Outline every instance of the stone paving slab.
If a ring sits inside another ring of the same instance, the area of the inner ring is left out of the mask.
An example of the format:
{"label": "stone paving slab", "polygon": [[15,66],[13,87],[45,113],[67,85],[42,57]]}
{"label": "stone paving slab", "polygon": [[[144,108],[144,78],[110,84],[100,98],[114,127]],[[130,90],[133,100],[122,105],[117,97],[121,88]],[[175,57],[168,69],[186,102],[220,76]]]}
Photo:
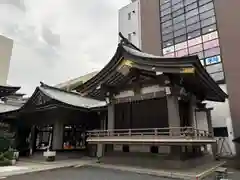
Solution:
{"label": "stone paving slab", "polygon": [[74,161],[74,160],[69,161],[65,160],[66,161],[49,162],[48,164],[39,163],[35,162],[22,162],[24,163],[19,162],[16,166],[10,167],[0,167],[0,180],[2,176],[3,177],[7,177],[10,176],[23,174],[35,172],[46,171],[61,168],[73,167],[77,166],[80,167],[91,163],[93,161],[86,161],[78,160]]}
{"label": "stone paving slab", "polygon": [[20,175],[16,176],[11,176],[3,180],[174,180],[171,178],[163,178],[155,176],[147,175],[140,174],[132,172],[122,171],[110,169],[85,166],[84,167],[76,168],[71,168],[55,169],[57,170],[39,172]]}
{"label": "stone paving slab", "polygon": [[195,169],[188,169],[188,171],[178,170],[180,171],[165,169],[154,169],[138,167],[133,166],[121,165],[106,164],[102,163],[97,163],[96,160],[90,159],[92,160],[75,160],[71,159],[73,160],[65,160],[52,162],[30,161],[25,161],[21,162],[21,161],[15,166],[4,167],[0,167],[0,179],[3,178],[10,176],[23,174],[35,172],[46,171],[62,168],[76,167],[83,167],[87,166],[98,167],[102,168],[132,172],[140,174],[152,175],[161,177],[172,178],[192,179],[196,179],[196,177],[202,177],[210,173],[215,169],[220,166],[221,166],[226,162],[216,162],[218,161],[208,164],[204,165]]}
{"label": "stone paving slab", "polygon": [[198,179],[196,178],[200,179],[206,177],[212,173],[217,168],[225,164],[225,162],[212,162],[214,163],[207,164],[197,168],[189,169],[185,171],[183,170],[179,171],[166,169],[150,169],[138,167],[125,166],[97,163],[88,164],[87,166],[99,167],[104,168],[117,170],[133,172],[137,173],[142,174],[152,175],[162,177],[177,179]]}

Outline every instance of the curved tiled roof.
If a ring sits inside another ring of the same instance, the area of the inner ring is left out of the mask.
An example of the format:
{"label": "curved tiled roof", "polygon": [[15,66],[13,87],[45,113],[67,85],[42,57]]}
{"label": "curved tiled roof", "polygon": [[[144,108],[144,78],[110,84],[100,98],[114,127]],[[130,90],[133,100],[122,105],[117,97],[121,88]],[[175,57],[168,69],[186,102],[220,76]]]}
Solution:
{"label": "curved tiled roof", "polygon": [[20,111],[23,112],[35,111],[53,108],[60,107],[78,109],[85,110],[83,111],[94,110],[100,108],[105,107],[106,103],[105,101],[101,101],[94,99],[86,97],[82,97],[80,94],[73,92],[69,92],[65,90],[50,86],[43,83],[41,83],[41,86],[37,87],[35,91],[25,104],[21,107]]}
{"label": "curved tiled roof", "polygon": [[0,98],[3,97],[11,95],[18,91],[20,88],[21,87],[8,86],[4,86],[0,85]]}
{"label": "curved tiled roof", "polygon": [[[189,92],[193,93],[199,100],[206,100],[224,102],[227,97],[227,95],[210,76],[205,69],[201,64],[197,56],[191,56],[168,58],[154,55],[142,52],[124,38],[119,44],[117,49],[114,55],[110,61],[99,73],[89,80],[83,84],[76,88],[79,92],[86,96],[94,98],[103,100],[105,96],[102,92],[99,86],[104,85],[111,87],[117,87],[121,84],[125,83],[132,78],[130,74],[125,76],[117,70],[126,60],[129,61],[131,67],[143,71],[154,72],[156,75],[156,72],[161,72],[169,77],[172,81],[174,83],[185,88]],[[191,73],[182,73],[187,69],[191,69],[194,71]]]}

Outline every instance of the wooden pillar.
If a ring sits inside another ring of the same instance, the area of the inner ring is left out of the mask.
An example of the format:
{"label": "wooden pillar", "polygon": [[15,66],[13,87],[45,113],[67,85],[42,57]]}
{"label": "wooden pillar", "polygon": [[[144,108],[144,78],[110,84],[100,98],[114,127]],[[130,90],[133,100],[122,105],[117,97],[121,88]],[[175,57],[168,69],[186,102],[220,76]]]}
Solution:
{"label": "wooden pillar", "polygon": [[[168,117],[168,120],[169,128],[174,127],[180,127],[180,122],[179,105],[178,100],[176,96],[168,95],[167,98]],[[182,150],[182,146],[171,146],[171,153],[173,157],[177,158],[181,158]],[[170,135],[174,136],[175,135],[180,135],[180,129],[173,129],[169,131]]]}

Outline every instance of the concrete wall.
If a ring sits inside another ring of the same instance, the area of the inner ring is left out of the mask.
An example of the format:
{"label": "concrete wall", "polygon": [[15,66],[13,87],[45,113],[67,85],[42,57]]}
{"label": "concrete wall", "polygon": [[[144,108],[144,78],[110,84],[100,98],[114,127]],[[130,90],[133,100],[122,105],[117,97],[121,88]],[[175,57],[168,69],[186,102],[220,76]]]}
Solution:
{"label": "concrete wall", "polygon": [[[236,152],[235,144],[231,141],[234,139],[234,135],[232,122],[230,109],[229,104],[229,100],[227,100],[223,103],[219,102],[206,101],[207,105],[207,107],[211,107],[214,109],[211,111],[213,128],[222,127],[227,127],[228,132],[228,136],[229,137],[225,138],[227,144],[230,146],[231,150],[231,151],[234,155]],[[222,84],[224,85],[220,85],[221,89],[227,93],[227,88],[226,84]],[[204,122],[206,121],[202,121],[198,123],[200,127],[205,127]],[[198,118],[203,118],[198,113]]]}
{"label": "concrete wall", "polygon": [[[147,152],[151,152],[151,146],[147,145],[129,145],[129,151],[132,152],[143,152],[143,153]],[[158,146],[158,152],[161,154],[168,154],[170,151],[170,146]],[[122,152],[122,146],[124,145],[114,145],[114,151],[117,151]]]}
{"label": "concrete wall", "polygon": [[[206,101],[207,103],[207,107],[212,107],[214,108],[211,113],[212,115],[212,121],[213,127],[225,127],[226,125],[226,119],[230,118],[231,120],[231,117],[229,105],[229,101],[227,99],[224,103],[218,102]],[[226,84],[222,85],[220,85],[221,89],[227,93]]]}
{"label": "concrete wall", "polygon": [[160,7],[159,0],[140,0],[141,24],[141,31],[141,47],[142,51],[152,54],[157,55],[162,55],[161,38],[160,18],[160,14],[159,7]]}
{"label": "concrete wall", "polygon": [[[141,48],[141,41],[140,20],[140,2],[137,0],[136,1],[124,7],[119,10],[119,32],[121,32],[122,33],[124,37],[128,38],[128,34],[131,34],[131,42],[136,46],[140,48]],[[130,12],[131,19],[128,18]]]}
{"label": "concrete wall", "polygon": [[[161,55],[162,51],[161,50],[161,35],[160,30],[161,32],[160,25],[159,4],[159,0],[136,0],[124,7],[119,10],[119,32],[120,32],[127,38],[128,38],[128,34],[135,32],[135,35],[132,35],[131,42],[143,51],[149,53],[156,55]],[[128,20],[128,13],[129,13],[133,14],[131,16],[131,20]],[[133,12],[134,11],[135,13],[130,13]]]}
{"label": "concrete wall", "polygon": [[[239,109],[240,105],[240,95],[239,88],[240,86],[239,81],[240,77],[240,73],[239,68],[240,70],[239,52],[238,45],[239,47],[240,38],[239,34],[240,30],[240,23],[239,19],[240,11],[239,12],[240,0],[233,0],[229,1],[223,0],[214,0],[215,5],[215,9],[217,17],[217,23],[219,31],[221,49],[221,53],[223,61],[223,64],[229,97],[229,102],[234,134],[235,138],[240,136],[240,113]],[[238,154],[240,155],[240,146],[237,146]],[[227,9],[227,14],[226,12]]]}
{"label": "concrete wall", "polygon": [[5,85],[7,84],[7,80],[9,71],[10,61],[12,53],[13,44],[13,40],[12,40],[0,35],[0,85]]}

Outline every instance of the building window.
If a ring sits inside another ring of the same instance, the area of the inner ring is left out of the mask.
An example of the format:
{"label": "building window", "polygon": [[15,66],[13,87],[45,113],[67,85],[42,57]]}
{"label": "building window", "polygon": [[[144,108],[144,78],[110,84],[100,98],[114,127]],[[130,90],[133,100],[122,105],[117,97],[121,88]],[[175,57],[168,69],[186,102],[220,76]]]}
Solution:
{"label": "building window", "polygon": [[198,21],[197,23],[190,25],[187,27],[187,32],[191,32],[196,30],[199,29],[200,29],[200,24]]}
{"label": "building window", "polygon": [[221,81],[224,80],[224,73],[222,72],[218,72],[216,73],[210,74],[211,77],[217,82],[217,81]]}
{"label": "building window", "polygon": [[214,136],[217,137],[228,137],[228,132],[227,127],[215,127],[213,128],[214,134]]}
{"label": "building window", "polygon": [[202,13],[206,11],[210,10],[214,8],[213,2],[212,2],[210,3],[209,3],[199,7],[199,12]]}
{"label": "building window", "polygon": [[205,27],[210,25],[216,23],[216,21],[215,17],[211,17],[211,18],[206,19],[202,21],[201,22],[201,27]]}
{"label": "building window", "polygon": [[160,6],[161,10],[162,11],[170,7],[171,5],[171,3],[169,2],[164,4],[163,4]]}
{"label": "building window", "polygon": [[199,15],[192,17],[186,20],[186,24],[188,25],[193,24],[197,22],[199,22]]}
{"label": "building window", "polygon": [[206,42],[203,44],[204,48],[204,50],[213,48],[219,46],[219,40],[217,39],[214,40]]}
{"label": "building window", "polygon": [[215,15],[214,10],[214,9],[211,10],[200,14],[200,20],[202,20],[206,19]]}
{"label": "building window", "polygon": [[219,63],[221,62],[221,56],[220,55],[211,57],[205,59],[206,65],[209,65]]}
{"label": "building window", "polygon": [[[189,55],[197,55],[199,59],[203,59],[203,57],[204,59],[203,52],[196,52],[198,53],[193,53]],[[203,61],[205,60],[201,60]]]}
{"label": "building window", "polygon": [[199,6],[200,6],[207,3],[213,1],[211,0],[199,0]]}
{"label": "building window", "polygon": [[172,13],[172,16],[175,17],[180,15],[184,13],[184,8],[180,9]]}
{"label": "building window", "polygon": [[181,3],[178,3],[172,6],[172,12],[182,8],[184,7],[183,2],[179,2]]}
{"label": "building window", "polygon": [[197,38],[189,40],[188,41],[188,45],[189,47],[192,46],[202,43],[202,38],[201,37],[197,37]]}
{"label": "building window", "polygon": [[204,53],[205,57],[209,57],[214,56],[220,54],[220,48],[218,47],[210,49],[204,51]]}
{"label": "building window", "polygon": [[170,0],[160,0],[160,5],[161,5],[165,3],[170,2]]}
{"label": "building window", "polygon": [[186,13],[186,19],[187,19],[194,16],[199,14],[198,9],[198,8],[195,9],[190,11]]}
{"label": "building window", "polygon": [[205,34],[216,30],[217,28],[216,29],[216,24],[215,24],[202,28],[202,34]]}
{"label": "building window", "polygon": [[185,7],[185,10],[186,12],[196,8],[198,7],[197,4],[197,2],[194,3],[189,5]]}
{"label": "building window", "polygon": [[165,41],[169,40],[173,38],[173,33],[170,33],[162,36],[162,40]]}
{"label": "building window", "polygon": [[161,22],[164,22],[170,20],[172,18],[171,14],[164,16],[161,18]]}
{"label": "building window", "polygon": [[186,27],[185,21],[182,21],[182,22],[175,24],[174,25],[174,30],[182,29],[182,28]]}
{"label": "building window", "polygon": [[202,44],[200,44],[189,48],[189,53],[191,54],[199,52],[203,50]]}
{"label": "building window", "polygon": [[170,53],[174,52],[174,46],[171,46],[163,49],[163,53],[164,55]]}
{"label": "building window", "polygon": [[129,12],[128,15],[128,20],[131,20],[131,12]]}
{"label": "building window", "polygon": [[172,20],[168,20],[170,21],[167,21],[163,23],[162,24],[162,28],[167,28],[167,27],[172,25]]}
{"label": "building window", "polygon": [[163,36],[165,34],[167,34],[173,31],[173,27],[171,26],[170,26],[166,28],[162,28],[162,32]]}
{"label": "building window", "polygon": [[187,42],[183,42],[175,45],[175,49],[176,51],[187,48]]}
{"label": "building window", "polygon": [[178,3],[182,1],[183,0],[171,0],[172,4],[173,5]]}
{"label": "building window", "polygon": [[175,38],[175,42],[176,44],[181,42],[186,41],[186,35],[182,35],[184,36],[180,36]]}
{"label": "building window", "polygon": [[79,126],[68,125],[64,125],[63,143],[63,148],[66,149],[81,149],[85,148],[85,140],[86,135],[83,129],[84,129],[83,127]]}
{"label": "building window", "polygon": [[178,30],[174,32],[174,37],[176,37],[180,36],[184,34],[186,34],[186,28],[184,28],[179,30]]}
{"label": "building window", "polygon": [[171,38],[171,40],[164,42],[163,43],[163,48],[170,46],[174,45],[173,44],[173,40]]}
{"label": "building window", "polygon": [[169,8],[163,11],[161,11],[161,16],[164,16],[171,13],[171,8]]}
{"label": "building window", "polygon": [[165,55],[163,56],[165,57],[175,57],[175,53],[170,53]]}
{"label": "building window", "polygon": [[185,18],[184,13],[183,15],[177,16],[177,17],[173,19],[173,23],[175,24],[180,22],[184,20],[185,20]]}
{"label": "building window", "polygon": [[176,57],[180,57],[188,55],[188,49],[183,49],[179,51],[177,51],[175,52],[176,56]]}
{"label": "building window", "polygon": [[223,71],[222,63],[219,63],[217,64],[206,66],[206,69],[209,74]]}
{"label": "building window", "polygon": [[197,37],[201,35],[201,31],[199,30],[195,30],[197,31],[194,31],[190,33],[188,33],[188,39],[191,39]]}
{"label": "building window", "polygon": [[198,1],[196,0],[184,0],[184,2],[185,6],[186,6],[192,3]]}
{"label": "building window", "polygon": [[209,33],[203,36],[202,35],[203,41],[204,42],[208,41],[218,38],[218,34],[216,30],[215,32]]}

